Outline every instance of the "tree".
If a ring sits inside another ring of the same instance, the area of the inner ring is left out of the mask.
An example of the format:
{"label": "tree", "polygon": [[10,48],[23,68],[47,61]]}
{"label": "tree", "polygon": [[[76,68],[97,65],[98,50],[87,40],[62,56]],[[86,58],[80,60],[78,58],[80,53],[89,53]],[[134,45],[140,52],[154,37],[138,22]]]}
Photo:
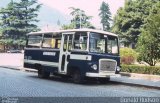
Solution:
{"label": "tree", "polygon": [[146,19],[146,23],[142,29],[142,32],[138,40],[137,46],[137,50],[138,50],[140,54],[139,55],[140,60],[142,60],[148,63],[149,65],[154,66],[155,66],[155,65],[158,61],[159,59],[160,61],[160,2],[153,6],[153,7],[151,11],[150,16]]}
{"label": "tree", "polygon": [[25,34],[26,34],[32,31],[36,31],[39,30],[36,24],[35,26],[35,23],[39,21],[37,19],[39,8],[40,10],[41,4],[38,4],[36,0],[21,0],[18,2],[13,2],[13,1],[8,4],[5,8],[1,8],[0,11],[1,20],[0,24],[0,28],[2,31],[2,32],[4,39],[10,38],[11,39],[20,41],[25,39]]}
{"label": "tree", "polygon": [[64,30],[70,29],[74,29],[75,27],[76,26],[72,23],[68,24],[69,25],[65,24],[67,25],[62,25],[61,29],[62,28]]}
{"label": "tree", "polygon": [[110,29],[110,21],[112,20],[111,17],[111,13],[109,7],[109,5],[103,1],[100,8],[100,12],[99,15],[101,19],[101,21],[103,28],[104,31],[109,31]]}
{"label": "tree", "polygon": [[89,16],[88,16],[84,13],[86,12],[78,8],[70,7],[70,9],[72,9],[71,13],[70,13],[73,17],[71,21],[71,26],[72,24],[75,25],[75,28],[88,28],[93,27],[91,23],[88,21],[93,17]]}
{"label": "tree", "polygon": [[139,36],[141,33],[141,29],[145,23],[145,18],[146,18],[150,15],[150,11],[154,4],[155,4],[160,1],[156,0],[126,0],[125,5],[125,6],[120,8],[117,13],[117,14],[114,18],[114,22],[113,26],[112,31],[118,34],[119,34],[120,37],[125,39],[124,42],[127,47],[130,44],[136,44]]}

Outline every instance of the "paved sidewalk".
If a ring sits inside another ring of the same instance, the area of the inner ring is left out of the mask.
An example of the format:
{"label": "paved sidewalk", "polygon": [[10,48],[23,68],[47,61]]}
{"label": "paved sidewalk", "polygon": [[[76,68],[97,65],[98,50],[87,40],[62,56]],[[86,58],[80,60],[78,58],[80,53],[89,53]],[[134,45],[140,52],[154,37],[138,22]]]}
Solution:
{"label": "paved sidewalk", "polygon": [[19,53],[0,53],[0,66],[14,67],[19,67],[17,68],[23,67],[23,55],[25,54]]}

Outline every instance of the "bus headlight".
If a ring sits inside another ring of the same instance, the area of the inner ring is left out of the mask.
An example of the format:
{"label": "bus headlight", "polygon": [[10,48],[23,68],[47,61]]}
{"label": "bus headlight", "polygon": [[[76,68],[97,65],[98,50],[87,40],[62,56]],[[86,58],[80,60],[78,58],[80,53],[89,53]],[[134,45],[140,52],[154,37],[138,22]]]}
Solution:
{"label": "bus headlight", "polygon": [[118,65],[117,67],[117,71],[120,71],[121,69]]}
{"label": "bus headlight", "polygon": [[97,65],[95,64],[91,66],[92,69],[97,70]]}

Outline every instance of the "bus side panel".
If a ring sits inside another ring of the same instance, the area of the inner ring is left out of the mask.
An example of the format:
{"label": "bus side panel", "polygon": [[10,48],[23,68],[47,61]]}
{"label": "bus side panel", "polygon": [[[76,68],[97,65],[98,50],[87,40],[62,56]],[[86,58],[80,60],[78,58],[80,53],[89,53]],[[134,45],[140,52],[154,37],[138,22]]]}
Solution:
{"label": "bus side panel", "polygon": [[44,67],[41,67],[46,70],[44,71],[53,72],[58,72],[59,57],[59,55],[60,51],[58,50],[47,50],[43,49],[45,50],[42,49],[40,55],[41,53],[40,59],[43,63],[40,64]]}
{"label": "bus side panel", "polygon": [[40,56],[41,54],[40,59],[42,61],[46,61],[56,63],[60,62],[59,61],[59,52],[60,54],[59,50],[47,50],[43,49],[45,50],[42,49],[40,52]]}
{"label": "bus side panel", "polygon": [[30,49],[26,49],[24,55],[24,59],[25,57],[24,62],[24,67],[28,68],[37,69],[39,69],[35,67],[35,65],[39,65],[47,71],[54,72],[52,71],[56,71],[58,70],[59,54],[59,50],[55,50],[47,49],[48,50],[44,49],[32,49],[34,50]]}
{"label": "bus side panel", "polygon": [[81,60],[69,60],[68,67],[66,68],[71,69],[72,67],[72,70],[78,70],[76,69],[80,70],[82,76],[83,74],[83,77],[88,70],[87,63],[88,62]]}
{"label": "bus side panel", "polygon": [[[24,67],[27,68],[36,69],[35,66],[35,64],[39,64],[38,61],[40,61],[41,52],[40,54],[39,49],[33,49],[35,50],[29,49],[25,49],[24,54]],[[37,61],[37,63],[34,62]],[[32,60],[32,61],[31,62],[31,60]]]}
{"label": "bus side panel", "polygon": [[90,62],[86,60],[82,60],[81,57],[82,56],[87,56],[88,54],[89,53],[75,52],[71,52],[71,56],[72,54],[78,56],[79,58],[70,59],[67,67],[69,69],[73,68],[71,69],[74,70],[78,70],[76,69],[80,70],[82,76],[85,76],[85,73],[89,71],[88,62]]}

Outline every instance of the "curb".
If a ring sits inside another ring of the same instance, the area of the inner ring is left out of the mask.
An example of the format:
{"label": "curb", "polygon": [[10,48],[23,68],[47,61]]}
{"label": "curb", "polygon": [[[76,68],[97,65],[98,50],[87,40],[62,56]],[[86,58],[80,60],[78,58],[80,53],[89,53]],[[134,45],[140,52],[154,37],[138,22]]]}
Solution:
{"label": "curb", "polygon": [[37,73],[37,70],[36,70],[25,68],[22,69],[22,66],[21,68],[15,67],[2,66],[0,66],[0,67],[9,69],[22,71],[26,72],[24,71],[28,72],[32,72]]}
{"label": "curb", "polygon": [[156,75],[144,74],[130,73],[124,72],[119,73],[122,75],[120,76],[125,76],[137,79],[141,78],[147,80],[156,81],[160,81],[160,75]]}
{"label": "curb", "polygon": [[18,70],[22,71],[21,68],[12,67],[4,66],[0,66],[0,67],[10,69],[14,70]]}
{"label": "curb", "polygon": [[160,90],[160,87],[147,85],[142,84],[130,83],[125,82],[113,81],[109,81],[112,83],[117,83],[122,84],[128,86],[141,87],[153,89],[157,89]]}

